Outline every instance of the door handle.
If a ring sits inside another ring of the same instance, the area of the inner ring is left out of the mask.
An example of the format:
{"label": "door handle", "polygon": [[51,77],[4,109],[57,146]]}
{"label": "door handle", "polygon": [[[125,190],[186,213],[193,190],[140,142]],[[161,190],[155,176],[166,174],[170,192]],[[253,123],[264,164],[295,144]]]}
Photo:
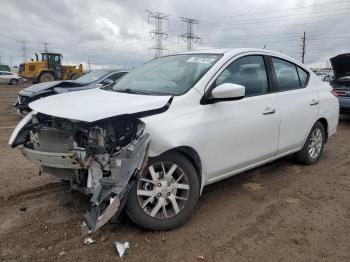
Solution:
{"label": "door handle", "polygon": [[266,115],[274,114],[276,111],[275,109],[272,109],[268,107],[264,109],[266,110],[261,114]]}
{"label": "door handle", "polygon": [[319,101],[315,99],[312,99],[312,100],[310,104],[311,106],[316,105],[320,104],[319,103]]}

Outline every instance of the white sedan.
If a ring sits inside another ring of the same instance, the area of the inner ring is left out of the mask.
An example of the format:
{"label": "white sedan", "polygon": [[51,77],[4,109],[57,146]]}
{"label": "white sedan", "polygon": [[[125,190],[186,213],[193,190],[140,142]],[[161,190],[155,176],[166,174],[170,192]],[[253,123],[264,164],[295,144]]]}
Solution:
{"label": "white sedan", "polygon": [[3,83],[13,85],[17,85],[21,79],[17,74],[11,72],[5,71],[0,71],[0,83]]}
{"label": "white sedan", "polygon": [[338,124],[339,106],[337,98],[328,84],[320,81],[310,69],[290,57],[271,51],[255,49],[233,49],[190,52],[166,56],[149,62],[126,75],[110,89],[95,89],[52,96],[35,101],[29,105],[33,111],[23,119],[12,134],[9,143],[12,147],[19,147],[25,156],[32,161],[41,165],[43,172],[71,182],[72,187],[91,196],[92,208],[83,217],[89,230],[95,231],[114,215],[118,216],[124,208],[131,219],[141,227],[159,230],[164,230],[176,227],[188,220],[196,206],[204,186],[264,164],[287,155],[294,154],[297,161],[303,164],[314,164],[320,159],[323,148],[329,137],[335,133]]}

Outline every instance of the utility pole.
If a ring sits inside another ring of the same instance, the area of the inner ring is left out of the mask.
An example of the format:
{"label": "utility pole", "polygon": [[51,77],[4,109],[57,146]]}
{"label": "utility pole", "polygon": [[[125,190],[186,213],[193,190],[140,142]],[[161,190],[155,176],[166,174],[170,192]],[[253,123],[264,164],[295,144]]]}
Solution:
{"label": "utility pole", "polygon": [[2,57],[0,52],[0,64],[2,64]]}
{"label": "utility pole", "polygon": [[306,47],[306,33],[304,30],[303,37],[301,38],[302,42],[302,46],[300,47],[302,47],[301,56],[302,63],[304,64],[305,59]]}
{"label": "utility pole", "polygon": [[26,41],[22,40],[21,42],[20,40],[22,55],[23,61],[27,61],[27,54]]}
{"label": "utility pole", "polygon": [[91,72],[90,66],[91,64],[89,59],[87,63],[88,65],[88,71]]}
{"label": "utility pole", "polygon": [[186,26],[186,30],[187,32],[180,35],[178,37],[183,39],[183,40],[187,45],[187,51],[189,51],[193,50],[193,44],[198,42],[200,39],[200,37],[194,34],[193,25],[198,25],[200,21],[196,19],[181,17],[180,18],[182,22],[182,26],[185,22]]}
{"label": "utility pole", "polygon": [[155,29],[151,31],[150,30],[151,37],[155,39],[155,45],[151,47],[150,48],[150,49],[154,49],[155,51],[154,57],[157,58],[162,56],[163,55],[163,51],[166,50],[163,45],[163,40],[164,40],[168,37],[167,33],[163,31],[163,21],[167,21],[169,26],[169,21],[168,17],[171,15],[164,14],[159,12],[154,12],[146,9],[145,11],[148,13],[148,24],[149,22],[149,18],[153,18],[154,20]]}
{"label": "utility pole", "polygon": [[13,65],[13,59],[11,55],[10,57],[10,67],[14,66]]}
{"label": "utility pole", "polygon": [[44,47],[43,51],[46,53],[50,52],[49,51],[48,46],[51,44],[47,42],[43,42],[41,43],[45,46]]}

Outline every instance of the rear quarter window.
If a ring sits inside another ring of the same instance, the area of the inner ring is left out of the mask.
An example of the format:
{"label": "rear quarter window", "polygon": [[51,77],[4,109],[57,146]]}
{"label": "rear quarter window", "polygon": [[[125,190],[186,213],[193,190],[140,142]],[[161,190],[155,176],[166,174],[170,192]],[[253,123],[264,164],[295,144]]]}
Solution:
{"label": "rear quarter window", "polygon": [[275,73],[278,87],[279,91],[285,91],[289,90],[300,89],[306,87],[308,79],[308,74],[305,70],[294,64],[288,61],[281,59],[273,57],[271,59]]}
{"label": "rear quarter window", "polygon": [[304,70],[297,66],[297,69],[298,73],[301,86],[302,87],[306,87],[308,78],[308,73]]}

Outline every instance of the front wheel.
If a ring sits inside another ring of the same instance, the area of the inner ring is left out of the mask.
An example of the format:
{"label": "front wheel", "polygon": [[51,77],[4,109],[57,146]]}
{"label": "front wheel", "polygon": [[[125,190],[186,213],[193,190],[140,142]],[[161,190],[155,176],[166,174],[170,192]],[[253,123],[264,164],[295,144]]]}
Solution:
{"label": "front wheel", "polygon": [[75,80],[80,76],[77,74],[72,74],[70,78],[71,80]]}
{"label": "front wheel", "polygon": [[45,72],[41,74],[39,78],[39,82],[41,83],[45,82],[54,81],[55,79],[53,75],[53,74],[46,72]]}
{"label": "front wheel", "polygon": [[126,208],[126,212],[133,222],[144,228],[154,230],[166,230],[174,228],[186,222],[190,217],[198,202],[200,190],[198,175],[192,164],[183,156],[177,153],[170,152],[150,160],[146,169],[131,189]]}
{"label": "front wheel", "polygon": [[321,122],[317,121],[312,128],[309,134],[302,150],[297,153],[296,156],[297,161],[303,164],[310,165],[315,163],[318,161],[322,154],[325,141],[325,131],[324,127]]}

